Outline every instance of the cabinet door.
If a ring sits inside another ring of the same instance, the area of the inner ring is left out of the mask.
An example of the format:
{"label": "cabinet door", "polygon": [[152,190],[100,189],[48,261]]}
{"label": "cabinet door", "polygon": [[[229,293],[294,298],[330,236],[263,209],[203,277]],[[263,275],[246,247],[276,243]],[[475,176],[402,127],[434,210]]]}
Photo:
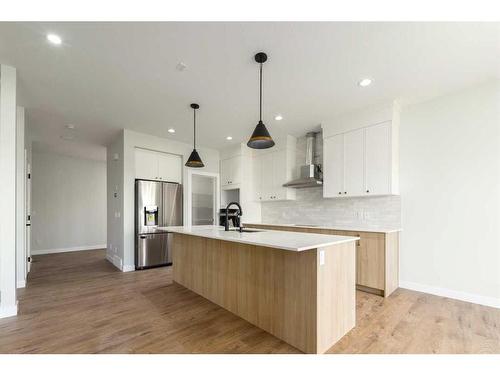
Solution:
{"label": "cabinet door", "polygon": [[262,199],[262,191],[261,172],[262,156],[258,156],[253,158],[252,165],[253,180],[254,198],[255,201],[261,201]]}
{"label": "cabinet door", "polygon": [[287,182],[287,169],[286,150],[283,150],[272,153],[272,179],[273,177],[271,193],[272,200],[286,199],[286,188],[282,185]]}
{"label": "cabinet door", "polygon": [[158,170],[158,162],[157,153],[143,149],[135,148],[135,177],[139,179],[157,180],[159,179]]}
{"label": "cabinet door", "polygon": [[390,156],[391,151],[390,146],[390,122],[386,122],[378,125],[367,127],[365,133],[365,143],[366,147],[365,156],[366,185],[365,194],[390,194],[391,165]]}
{"label": "cabinet door", "polygon": [[229,184],[231,172],[231,159],[224,159],[226,160],[221,160],[220,167],[221,184],[222,186],[227,185]]}
{"label": "cabinet door", "polygon": [[238,156],[230,159],[230,183],[233,184],[237,184],[241,183],[241,172],[242,174],[241,167],[241,160],[242,160],[240,156]]}
{"label": "cabinet door", "polygon": [[344,196],[356,196],[365,195],[364,182],[364,129],[352,131],[344,134]]}
{"label": "cabinet door", "polygon": [[384,290],[385,286],[385,236],[382,234],[360,233],[362,234],[354,234],[361,238],[357,241],[356,252],[356,284],[380,290]]}
{"label": "cabinet door", "polygon": [[182,160],[180,156],[171,154],[161,153],[157,153],[158,165],[158,176],[160,180],[164,181],[182,183]]}
{"label": "cabinet door", "polygon": [[344,144],[343,135],[342,134],[325,139],[324,138],[323,149],[323,196],[326,197],[335,197],[342,196],[344,192]]}
{"label": "cabinet door", "polygon": [[261,179],[261,195],[262,201],[273,200],[274,193],[273,162],[273,153],[269,153],[261,156],[260,181]]}

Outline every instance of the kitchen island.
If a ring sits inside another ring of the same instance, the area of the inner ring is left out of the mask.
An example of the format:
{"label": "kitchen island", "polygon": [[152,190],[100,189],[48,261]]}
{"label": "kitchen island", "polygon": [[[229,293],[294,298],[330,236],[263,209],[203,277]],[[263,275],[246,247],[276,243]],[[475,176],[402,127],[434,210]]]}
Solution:
{"label": "kitchen island", "polygon": [[224,231],[223,227],[213,226],[163,227],[174,234],[172,241],[173,278],[175,282],[197,293],[306,353],[323,353],[355,326],[355,245],[356,237],[301,233],[295,233],[267,230],[251,232]]}

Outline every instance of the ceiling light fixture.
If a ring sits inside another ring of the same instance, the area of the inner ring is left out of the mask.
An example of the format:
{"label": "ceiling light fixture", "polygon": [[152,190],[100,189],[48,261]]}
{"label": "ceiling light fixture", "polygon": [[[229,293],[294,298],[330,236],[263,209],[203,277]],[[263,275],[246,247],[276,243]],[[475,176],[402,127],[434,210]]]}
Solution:
{"label": "ceiling light fixture", "polygon": [[49,33],[51,34],[47,34],[47,40],[51,43],[55,45],[60,45],[62,44],[62,40],[61,37],[55,34]]}
{"label": "ceiling light fixture", "polygon": [[187,162],[185,164],[186,167],[199,168],[204,167],[204,165],[196,149],[196,116],[196,110],[199,109],[199,105],[194,103],[190,105],[193,109],[194,117],[194,131],[193,144],[194,144],[192,153],[190,155]]}
{"label": "ceiling light fixture", "polygon": [[372,80],[368,78],[366,78],[359,81],[358,85],[362,87],[366,87],[370,85],[372,82]]}
{"label": "ceiling light fixture", "polygon": [[276,121],[281,121],[283,118],[283,116],[281,115],[276,115],[275,118]]}
{"label": "ceiling light fixture", "polygon": [[266,149],[274,146],[275,144],[266,127],[262,121],[262,69],[263,63],[267,61],[267,56],[264,52],[260,52],[255,55],[255,61],[260,64],[260,90],[259,121],[254,130],[247,144],[248,147],[256,149]]}
{"label": "ceiling light fixture", "polygon": [[66,127],[68,129],[73,130],[75,129],[75,125],[73,124],[67,124]]}
{"label": "ceiling light fixture", "polygon": [[174,130],[176,129],[170,128],[166,131],[169,131],[167,132],[173,134],[177,131]]}
{"label": "ceiling light fixture", "polygon": [[233,139],[232,136],[228,136],[227,135],[226,140],[232,140]]}

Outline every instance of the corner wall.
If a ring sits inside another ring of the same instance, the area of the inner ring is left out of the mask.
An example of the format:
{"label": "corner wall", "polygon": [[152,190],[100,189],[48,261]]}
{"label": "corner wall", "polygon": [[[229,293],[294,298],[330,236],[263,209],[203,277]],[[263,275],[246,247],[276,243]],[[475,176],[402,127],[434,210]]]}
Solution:
{"label": "corner wall", "polygon": [[469,88],[458,92],[404,108],[401,114],[400,141],[400,172],[402,219],[400,270],[400,286],[425,292],[492,306],[500,307],[500,82],[496,82]]}

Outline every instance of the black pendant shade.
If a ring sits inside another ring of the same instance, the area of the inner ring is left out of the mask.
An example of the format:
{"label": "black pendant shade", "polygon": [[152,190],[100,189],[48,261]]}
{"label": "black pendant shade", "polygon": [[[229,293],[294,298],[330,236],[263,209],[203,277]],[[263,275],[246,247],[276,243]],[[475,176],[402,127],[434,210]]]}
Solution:
{"label": "black pendant shade", "polygon": [[194,145],[193,150],[190,155],[186,163],[185,164],[186,167],[199,168],[205,167],[196,149],[196,109],[199,109],[199,105],[194,103],[190,105],[194,112],[194,136],[193,143]]}
{"label": "black pendant shade", "polygon": [[255,55],[255,61],[260,64],[260,102],[259,111],[260,119],[247,144],[248,147],[256,149],[264,149],[272,147],[276,144],[275,143],[269,133],[265,125],[262,121],[262,67],[263,63],[267,61],[267,56],[264,52],[260,52]]}

